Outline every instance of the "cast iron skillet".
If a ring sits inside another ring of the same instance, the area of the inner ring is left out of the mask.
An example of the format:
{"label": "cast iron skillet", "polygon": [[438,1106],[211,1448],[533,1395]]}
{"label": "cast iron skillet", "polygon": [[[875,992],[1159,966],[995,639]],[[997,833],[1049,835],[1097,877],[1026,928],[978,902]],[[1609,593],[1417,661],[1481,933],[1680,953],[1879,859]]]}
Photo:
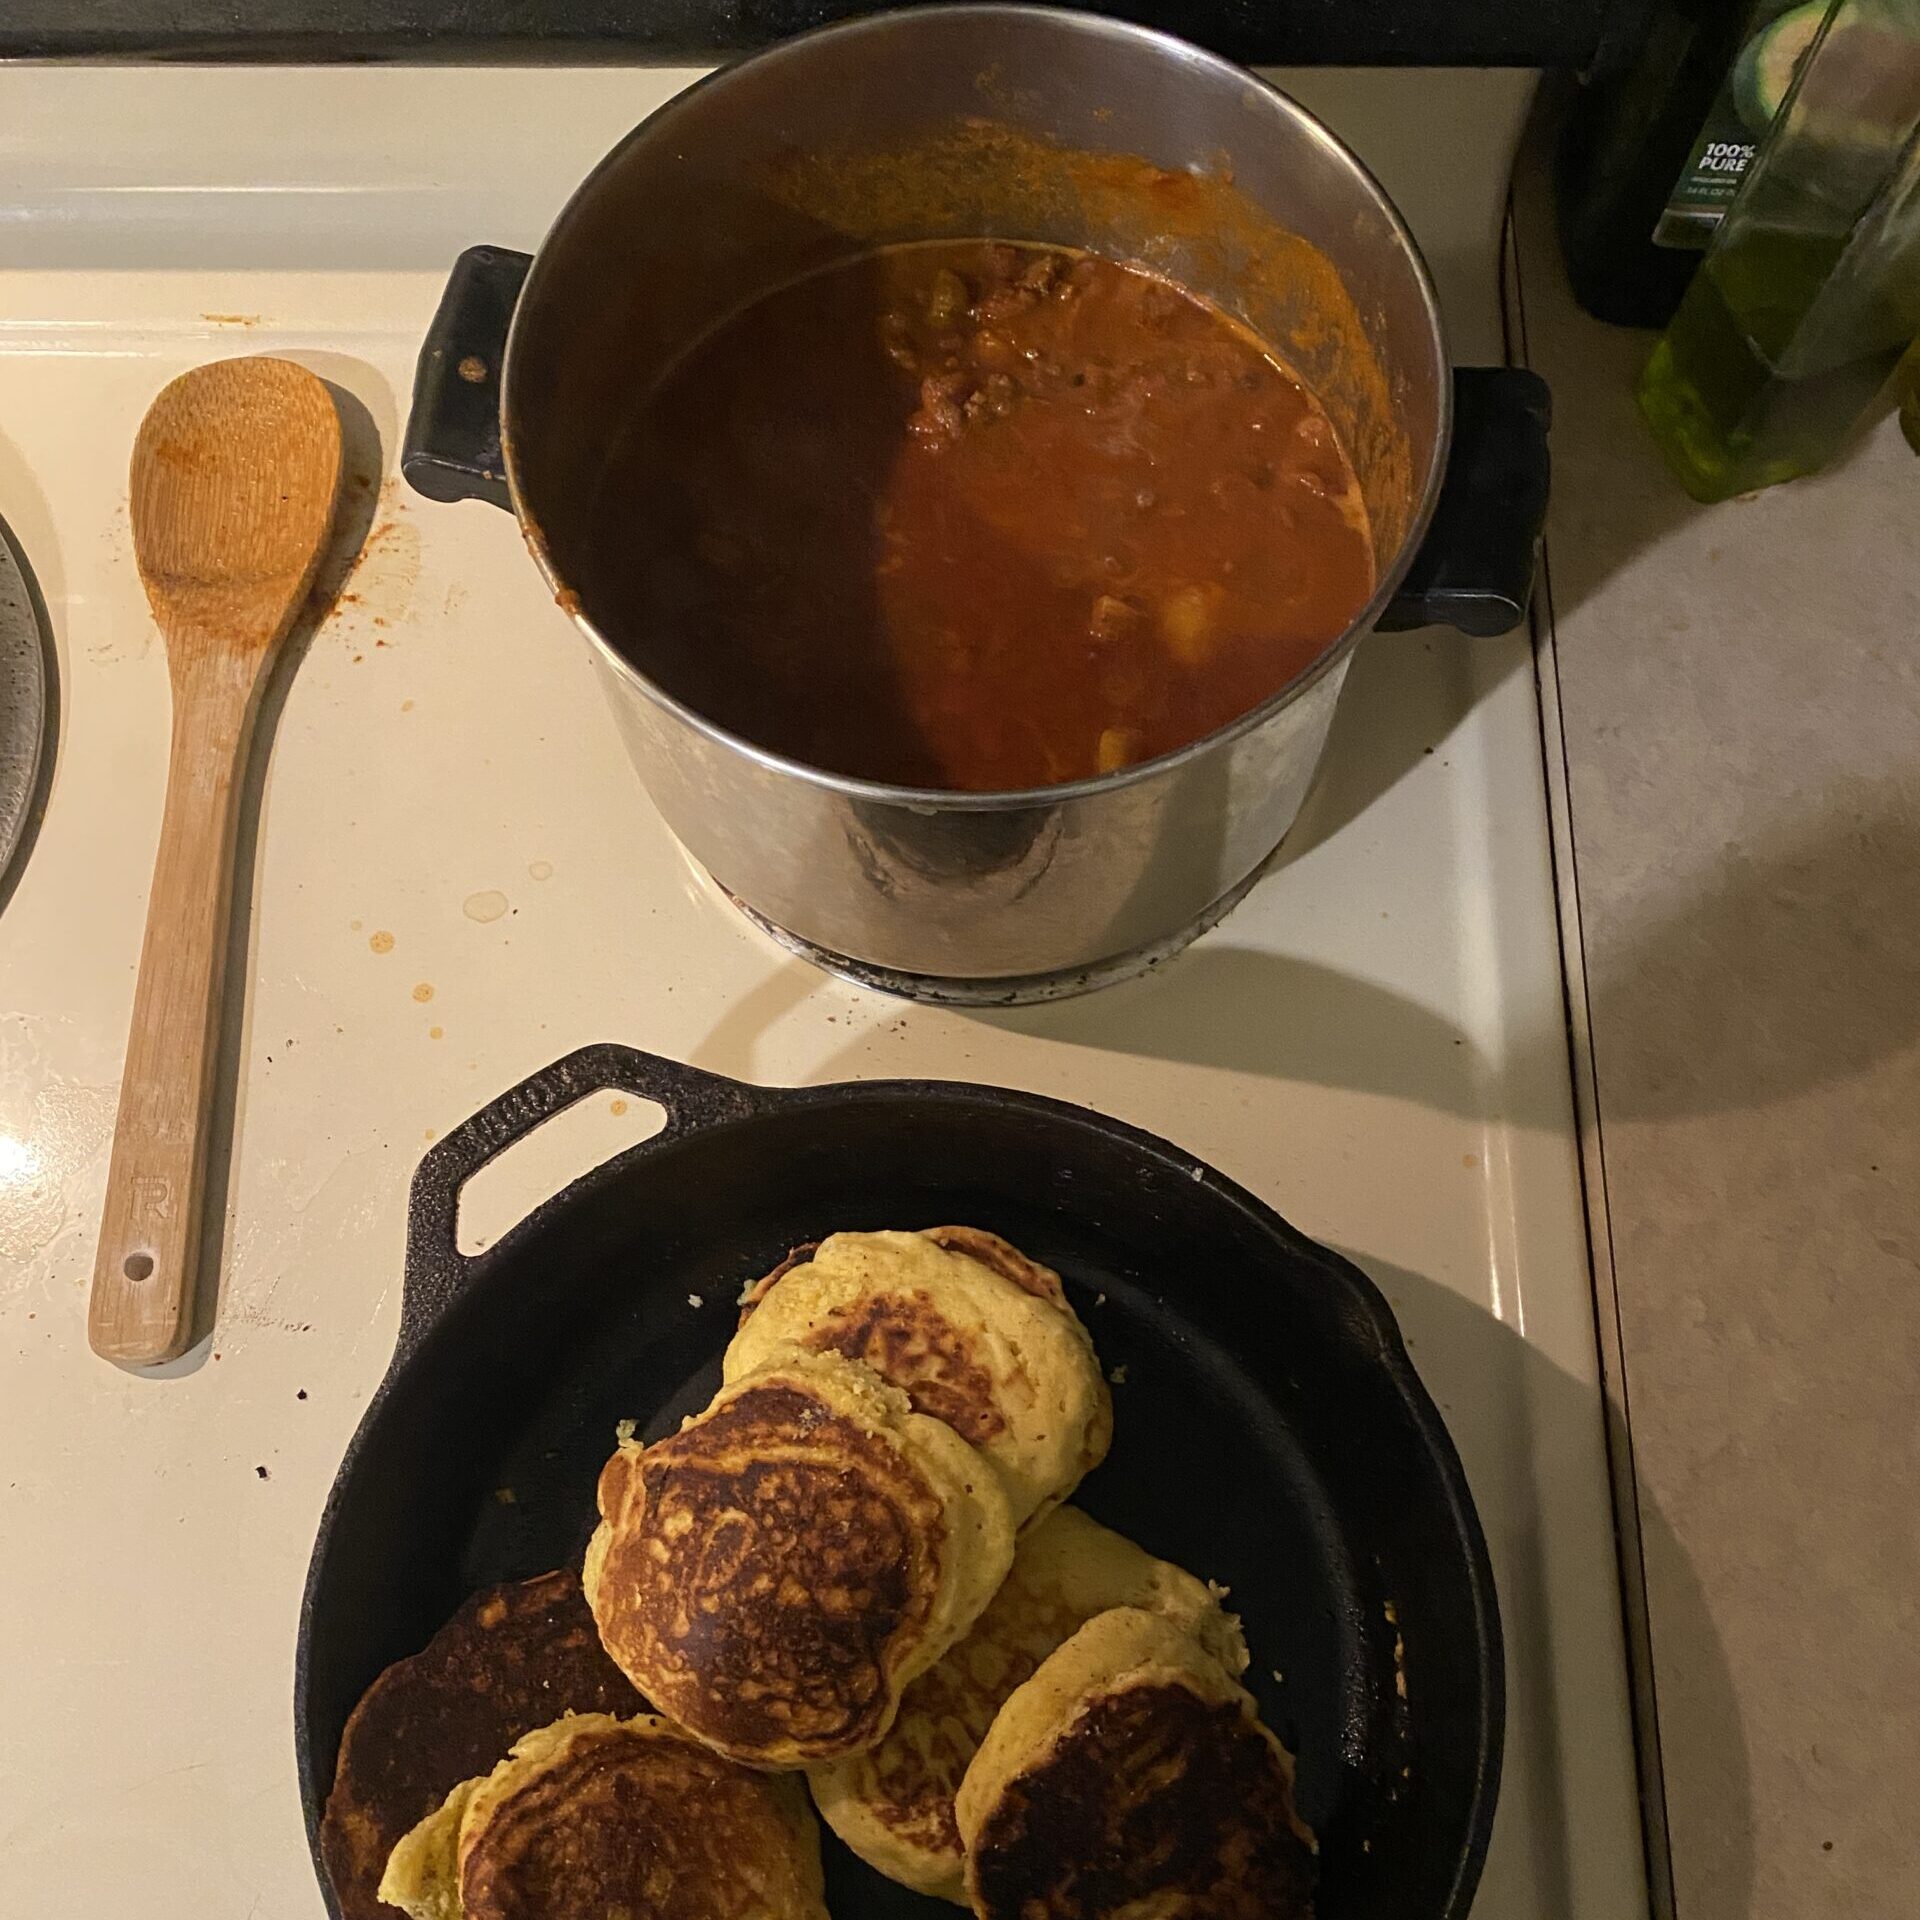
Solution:
{"label": "cast iron skillet", "polygon": [[[401,1328],[394,1360],[345,1456],[322,1519],[303,1604],[296,1670],[296,1740],[309,1837],[315,1838],[345,1717],[384,1665],[419,1648],[472,1589],[578,1560],[592,1524],[594,1482],[623,1417],[657,1438],[711,1397],[740,1289],[798,1243],[837,1229],[972,1224],[993,1229],[1060,1271],[1117,1384],[1115,1447],[1078,1498],[1090,1514],[1229,1589],[1255,1654],[1247,1682],[1299,1761],[1299,1802],[1321,1841],[1321,1920],[1462,1920],[1475,1889],[1494,1813],[1503,1726],[1502,1644],[1488,1556],[1458,1458],[1380,1294],[1355,1267],[1300,1235],[1252,1196],[1176,1147],[1090,1111],[1024,1093],[956,1083],[884,1081],[789,1090],[754,1088],[610,1043],[576,1051],[493,1102],[429,1151],[413,1181]],[[582,1096],[621,1089],[664,1109],[665,1131],[583,1176],[476,1258],[456,1251],[456,1211],[461,1185],[504,1148]],[[954,1912],[881,1880],[828,1837],[828,1897],[835,1920],[905,1920]]]}

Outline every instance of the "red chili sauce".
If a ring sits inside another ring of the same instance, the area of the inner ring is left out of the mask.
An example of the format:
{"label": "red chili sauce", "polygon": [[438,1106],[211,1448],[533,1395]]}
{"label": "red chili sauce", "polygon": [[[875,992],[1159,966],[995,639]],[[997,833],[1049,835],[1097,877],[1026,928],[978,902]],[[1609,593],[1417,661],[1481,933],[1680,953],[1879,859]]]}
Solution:
{"label": "red chili sauce", "polygon": [[797,281],[750,304],[699,342],[649,395],[609,466],[594,537],[602,590],[588,595],[603,630],[674,695],[739,736],[817,767],[917,787],[1003,791],[1073,780],[1164,754],[1202,737],[1270,697],[1341,634],[1372,592],[1375,562],[1357,481],[1325,412],[1253,335],[1213,306],[1145,271],[1057,249],[982,241],[894,246]]}

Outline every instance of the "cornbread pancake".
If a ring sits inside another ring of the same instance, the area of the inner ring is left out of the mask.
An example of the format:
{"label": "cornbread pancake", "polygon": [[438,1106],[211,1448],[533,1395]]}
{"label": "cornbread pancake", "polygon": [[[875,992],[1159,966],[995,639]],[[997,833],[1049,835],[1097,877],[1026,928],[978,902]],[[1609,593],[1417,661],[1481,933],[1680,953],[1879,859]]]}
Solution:
{"label": "cornbread pancake", "polygon": [[1258,1719],[1253,1700],[1189,1634],[1155,1614],[1123,1607],[1100,1615],[1079,1630],[1007,1699],[969,1768],[957,1797],[957,1821],[967,1851],[966,1888],[978,1920],[1290,1920],[1313,1913],[1312,1838],[1294,1812],[1292,1759]]}
{"label": "cornbread pancake", "polygon": [[998,1588],[1013,1558],[1013,1522],[1004,1490],[989,1464],[942,1422],[913,1411],[907,1396],[856,1361],[790,1346],[771,1350],[767,1365],[723,1388],[707,1411],[645,1450],[625,1437],[599,1478],[600,1523],[586,1555],[584,1586],[608,1654],[661,1711],[717,1750],[752,1765],[786,1768],[863,1749],[885,1736],[905,1687],[965,1635]]}
{"label": "cornbread pancake", "polygon": [[576,1576],[566,1570],[483,1591],[469,1599],[419,1652],[388,1666],[362,1696],[343,1732],[318,1840],[343,1920],[393,1920],[376,1892],[388,1857],[399,1837],[440,1803],[454,1784],[493,1765],[517,1738],[568,1711],[632,1714],[646,1704],[605,1654]]}
{"label": "cornbread pancake", "polygon": [[1023,1534],[1007,1580],[969,1635],[907,1689],[893,1727],[876,1749],[808,1770],[815,1801],[828,1825],[869,1865],[918,1891],[966,1904],[963,1854],[953,1800],[968,1766],[1007,1696],[1086,1621],[1116,1606],[1140,1607],[1185,1629],[1229,1673],[1243,1672],[1248,1658],[1237,1622],[1202,1581],[1065,1505]]}
{"label": "cornbread pancake", "polygon": [[916,1411],[941,1419],[989,1457],[1005,1480],[1019,1525],[1057,1505],[1104,1456],[1111,1439],[1111,1398],[1090,1337],[1066,1301],[1058,1275],[981,1228],[947,1227],[918,1232],[839,1233],[794,1254],[746,1295],[741,1325],[725,1356],[725,1379],[732,1381],[757,1368],[775,1345],[789,1343],[858,1359],[908,1394]]}
{"label": "cornbread pancake", "polygon": [[826,1920],[818,1830],[796,1781],[750,1772],[715,1755],[657,1716],[573,1715],[524,1736],[488,1776],[456,1785],[440,1809],[414,1827],[395,1847],[380,1887],[381,1899],[419,1920],[671,1920]]}

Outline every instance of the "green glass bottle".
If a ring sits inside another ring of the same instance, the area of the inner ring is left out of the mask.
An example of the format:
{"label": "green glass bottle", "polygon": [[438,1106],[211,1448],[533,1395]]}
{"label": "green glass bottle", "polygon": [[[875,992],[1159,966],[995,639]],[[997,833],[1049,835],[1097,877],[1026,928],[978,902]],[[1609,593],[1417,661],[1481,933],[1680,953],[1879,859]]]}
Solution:
{"label": "green glass bottle", "polygon": [[1695,499],[1717,500],[1813,472],[1833,458],[1869,413],[1920,326],[1920,0],[1834,0],[1763,145],[1639,384],[1639,404],[1675,473]]}
{"label": "green glass bottle", "polygon": [[1645,0],[1634,53],[1621,67],[1583,84],[1570,103],[1554,159],[1556,216],[1564,263],[1575,298],[1590,314],[1614,324],[1659,327],[1671,319],[1705,249],[1825,12],[1826,0]]}
{"label": "green glass bottle", "polygon": [[1734,60],[1748,7],[1735,0],[1650,0],[1637,53],[1623,70],[1583,86],[1570,103],[1554,160],[1556,220],[1564,265],[1575,297],[1587,312],[1614,325],[1659,327],[1671,318],[1700,260],[1699,239],[1682,246],[1656,240],[1656,229]]}

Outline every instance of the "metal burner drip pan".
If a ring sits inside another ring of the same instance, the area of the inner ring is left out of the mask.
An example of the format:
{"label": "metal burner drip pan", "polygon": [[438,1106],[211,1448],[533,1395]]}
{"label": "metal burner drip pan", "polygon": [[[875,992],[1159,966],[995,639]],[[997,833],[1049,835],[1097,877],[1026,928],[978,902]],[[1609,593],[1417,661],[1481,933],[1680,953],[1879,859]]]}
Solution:
{"label": "metal burner drip pan", "polygon": [[1175,957],[1218,924],[1241,902],[1269,868],[1270,859],[1208,907],[1201,915],[1170,936],[1086,966],[1034,974],[977,978],[910,973],[873,965],[839,953],[782,928],[715,880],[716,889],[748,920],[780,946],[829,973],[864,988],[922,1004],[982,1008],[1040,1005],[1073,998],[1147,974]]}

